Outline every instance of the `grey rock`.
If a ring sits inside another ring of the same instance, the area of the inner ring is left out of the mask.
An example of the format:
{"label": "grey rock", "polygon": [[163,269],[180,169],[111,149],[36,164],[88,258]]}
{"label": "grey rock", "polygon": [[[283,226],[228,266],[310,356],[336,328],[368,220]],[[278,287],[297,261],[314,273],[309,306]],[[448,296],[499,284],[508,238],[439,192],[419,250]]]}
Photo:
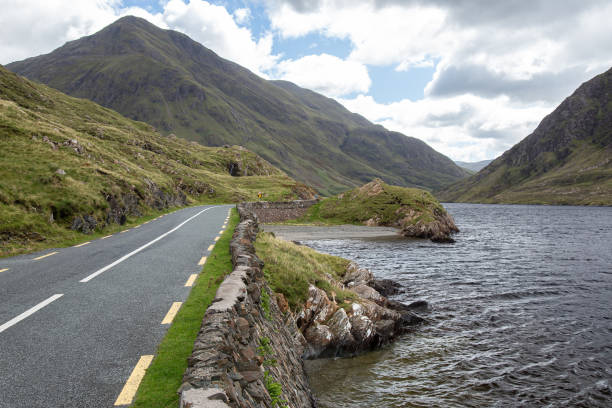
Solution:
{"label": "grey rock", "polygon": [[88,234],[92,233],[95,229],[97,225],[96,219],[90,215],[83,215],[74,217],[71,227],[72,230],[78,231],[83,233]]}
{"label": "grey rock", "polygon": [[404,292],[404,290],[400,284],[390,279],[375,279],[370,282],[370,286],[380,293],[381,295],[386,297],[398,294]]}

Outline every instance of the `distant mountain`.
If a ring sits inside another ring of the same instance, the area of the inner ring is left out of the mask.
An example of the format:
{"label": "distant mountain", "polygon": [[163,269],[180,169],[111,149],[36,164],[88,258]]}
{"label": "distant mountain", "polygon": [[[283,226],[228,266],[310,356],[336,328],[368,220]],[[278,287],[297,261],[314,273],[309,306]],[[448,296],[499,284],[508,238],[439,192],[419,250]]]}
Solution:
{"label": "distant mountain", "polygon": [[264,191],[270,200],[310,198],[314,192],[251,152],[241,147],[206,147],[180,138],[161,136],[148,124],[128,119],[113,111],[86,100],[74,98],[43,85],[34,83],[0,67],[0,256],[49,247],[65,245],[80,237],[82,232],[103,232],[157,210],[191,203],[232,202],[257,199],[258,191]]}
{"label": "distant mountain", "polygon": [[455,161],[455,162],[458,166],[468,170],[472,172],[477,172],[486,166],[494,160],[492,159],[488,160],[484,160],[476,162],[471,162]]}
{"label": "distant mountain", "polygon": [[49,54],[11,63],[7,67],[16,73],[46,84],[74,96],[90,99],[134,119],[150,123],[166,135],[170,133],[211,146],[229,144],[242,145],[255,152],[293,177],[314,186],[326,194],[335,193],[379,177],[391,184],[439,189],[467,176],[467,172],[420,140],[387,130],[346,109],[334,100],[284,81],[267,81],[238,65],[222,58],[185,35],[171,30],[163,30],[140,18],[124,17],[93,35],[69,42]]}
{"label": "distant mountain", "polygon": [[567,98],[550,114],[544,118],[534,132],[473,176],[437,193],[438,198],[443,201],[498,203],[526,203],[592,205],[612,205],[612,68],[581,85],[571,96]]}

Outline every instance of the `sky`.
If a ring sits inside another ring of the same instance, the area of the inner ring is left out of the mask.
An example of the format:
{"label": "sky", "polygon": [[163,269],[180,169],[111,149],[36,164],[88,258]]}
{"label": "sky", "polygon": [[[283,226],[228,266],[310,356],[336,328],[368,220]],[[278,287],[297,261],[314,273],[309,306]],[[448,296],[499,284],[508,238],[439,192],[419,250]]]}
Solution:
{"label": "sky", "polygon": [[421,139],[437,150],[455,160],[477,161],[496,157],[531,133],[542,119],[582,83],[612,66],[612,3],[608,0],[369,0],[168,0],[0,0],[0,65],[49,52],[69,41],[94,33],[124,15],[134,15],[145,18],[159,27],[181,31],[223,57],[238,63],[267,79],[285,79],[335,99],[349,109],[388,129]]}

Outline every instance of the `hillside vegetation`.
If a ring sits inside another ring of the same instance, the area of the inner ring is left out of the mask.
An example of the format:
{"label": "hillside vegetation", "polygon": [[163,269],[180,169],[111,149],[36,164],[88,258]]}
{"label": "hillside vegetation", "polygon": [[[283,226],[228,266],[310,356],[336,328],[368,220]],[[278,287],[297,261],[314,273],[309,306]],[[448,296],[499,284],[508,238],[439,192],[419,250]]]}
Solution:
{"label": "hillside vegetation", "polygon": [[162,137],[149,125],[127,119],[117,113],[89,101],[73,98],[45,86],[33,83],[0,67],[0,235],[0,254],[8,254],[69,243],[82,238],[82,233],[100,232],[131,221],[136,217],[155,213],[170,207],[196,203],[234,202],[245,200],[255,200],[259,191],[265,192],[267,199],[275,200],[311,197],[314,191],[295,181],[252,152],[240,147],[207,147],[175,137]]}
{"label": "hillside vegetation", "polygon": [[51,53],[8,64],[8,68],[21,75],[46,84],[70,95],[89,99],[131,118],[149,123],[166,135],[170,133],[211,146],[230,144],[242,145],[255,152],[296,179],[311,185],[327,196],[362,184],[377,177],[396,185],[439,189],[467,176],[467,172],[420,140],[387,130],[346,109],[334,100],[284,81],[267,81],[238,65],[222,58],[185,35],[172,30],[163,30],[140,18],[126,16],[93,35],[69,42]]}
{"label": "hillside vegetation", "polygon": [[453,219],[431,193],[420,189],[391,186],[379,179],[374,180],[362,186],[330,198],[325,199],[310,208],[305,216],[294,222],[299,223],[307,222],[312,223],[335,224],[364,224],[370,226],[388,226],[400,228],[402,234],[408,237],[429,238],[435,241],[447,242],[452,241],[451,234],[459,231],[455,225]]}
{"label": "hillside vegetation", "polygon": [[544,118],[534,132],[475,175],[435,194],[443,201],[498,203],[589,205],[612,205],[612,69],[581,85],[571,96],[567,98],[549,115]]}

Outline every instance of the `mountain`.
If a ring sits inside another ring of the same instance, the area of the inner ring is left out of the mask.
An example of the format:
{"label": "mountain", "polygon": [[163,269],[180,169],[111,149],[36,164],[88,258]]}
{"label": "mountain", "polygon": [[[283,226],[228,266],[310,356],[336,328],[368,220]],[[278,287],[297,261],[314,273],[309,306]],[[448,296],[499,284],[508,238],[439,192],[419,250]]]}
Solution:
{"label": "mountain", "polygon": [[103,232],[142,216],[170,207],[203,202],[233,202],[256,198],[259,191],[265,192],[268,199],[309,198],[314,193],[253,153],[241,147],[207,147],[175,137],[163,137],[148,124],[133,121],[90,101],[70,97],[58,91],[22,78],[0,66],[0,245],[0,256],[65,244],[78,239],[81,233]]}
{"label": "mountain", "polygon": [[612,205],[612,68],[583,84],[539,124],[535,131],[475,175],[436,194],[441,201],[497,203],[521,203],[587,205]]}
{"label": "mountain", "polygon": [[479,171],[493,161],[493,159],[489,159],[491,160],[484,160],[476,162],[471,162],[455,161],[455,162],[458,166],[468,170],[472,172],[477,172]]}
{"label": "mountain", "polygon": [[130,118],[149,123],[166,135],[171,133],[210,146],[229,144],[241,145],[255,152],[293,177],[317,188],[324,194],[336,193],[379,177],[395,185],[422,187],[430,189],[445,187],[469,174],[420,140],[386,130],[349,111],[335,101],[287,82],[264,80],[241,66],[219,57],[215,53],[181,33],[161,29],[140,18],[124,17],[93,35],[70,42],[48,54],[12,63],[7,66],[12,71],[77,97],[86,98],[117,111]]}

